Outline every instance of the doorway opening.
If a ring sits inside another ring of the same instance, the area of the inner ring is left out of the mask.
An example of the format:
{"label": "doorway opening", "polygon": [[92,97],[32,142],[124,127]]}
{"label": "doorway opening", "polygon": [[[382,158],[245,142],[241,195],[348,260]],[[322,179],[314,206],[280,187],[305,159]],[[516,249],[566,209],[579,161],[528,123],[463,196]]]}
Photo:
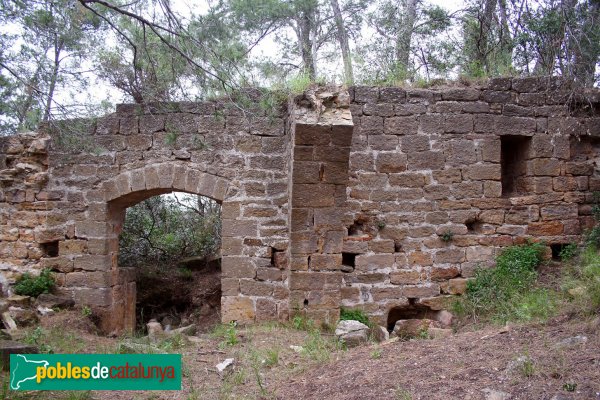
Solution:
{"label": "doorway opening", "polygon": [[134,268],[136,277],[136,331],[144,332],[149,321],[154,320],[162,325],[164,330],[171,330],[194,324],[199,331],[206,331],[220,321],[221,279],[221,207],[219,203],[207,197],[180,192],[174,192],[150,197],[126,209],[122,229],[120,234],[118,259],[119,267]]}

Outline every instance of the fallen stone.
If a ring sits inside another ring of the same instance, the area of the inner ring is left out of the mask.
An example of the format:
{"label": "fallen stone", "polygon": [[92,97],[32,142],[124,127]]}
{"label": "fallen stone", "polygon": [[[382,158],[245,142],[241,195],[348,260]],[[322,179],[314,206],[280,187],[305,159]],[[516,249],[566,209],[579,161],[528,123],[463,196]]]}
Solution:
{"label": "fallen stone", "polygon": [[6,299],[8,303],[9,306],[24,307],[28,307],[31,303],[31,296],[13,295]]}
{"label": "fallen stone", "polygon": [[507,400],[511,399],[511,395],[505,392],[495,390],[488,388],[486,388],[481,391],[483,392],[485,396],[485,400]]}
{"label": "fallen stone", "polygon": [[583,296],[586,292],[586,289],[583,287],[579,286],[574,288],[568,289],[568,293],[573,297],[579,297]]}
{"label": "fallen stone", "polygon": [[397,337],[401,338],[428,337],[428,332],[430,328],[441,328],[441,324],[437,321],[432,320],[428,319],[408,319],[404,320],[398,320],[395,325],[393,332]]}
{"label": "fallen stone", "polygon": [[341,272],[350,273],[354,271],[354,267],[347,265],[342,265],[340,268]]}
{"label": "fallen stone", "polygon": [[568,394],[558,393],[554,395],[550,400],[573,400],[574,398],[574,396]]}
{"label": "fallen stone", "polygon": [[581,335],[577,335],[577,336],[566,338],[558,342],[556,346],[559,348],[572,347],[577,345],[584,344],[588,341],[588,337]]}
{"label": "fallen stone", "polygon": [[374,326],[370,331],[370,336],[375,342],[380,343],[389,340],[390,335],[388,331],[385,327],[381,326]]}
{"label": "fallen stone", "polygon": [[49,308],[41,306],[37,306],[37,308],[36,309],[39,314],[43,316],[49,316],[54,314],[56,312],[51,308]]}
{"label": "fallen stone", "polygon": [[297,353],[301,353],[304,349],[302,346],[292,345],[288,346],[295,352]]}
{"label": "fallen stone", "polygon": [[167,331],[166,333],[169,335],[174,335],[179,334],[189,336],[195,335],[197,330],[197,328],[196,324],[192,324],[187,326]]}
{"label": "fallen stone", "polygon": [[433,339],[447,338],[448,337],[452,336],[453,332],[453,330],[451,329],[439,328],[434,327],[430,327],[428,331],[429,337]]}
{"label": "fallen stone", "polygon": [[16,322],[17,326],[29,326],[37,323],[39,319],[35,311],[30,309],[26,309],[18,307],[14,307],[10,306],[8,312],[15,322]]}
{"label": "fallen stone", "polygon": [[234,368],[234,364],[235,360],[232,358],[228,358],[216,365],[217,372],[223,377],[224,376],[232,372]]}
{"label": "fallen stone", "polygon": [[451,327],[453,319],[453,314],[445,310],[443,310],[438,312],[435,318],[442,326],[443,328],[447,328]]}
{"label": "fallen stone", "polygon": [[342,341],[349,347],[354,347],[364,343],[368,342],[369,334],[369,327],[361,322],[353,320],[344,320],[339,322],[336,328],[335,333],[338,339]]}
{"label": "fallen stone", "polygon": [[10,331],[18,329],[16,323],[8,311],[6,311],[2,313],[2,320],[6,329]]}
{"label": "fallen stone", "polygon": [[160,323],[153,319],[152,319],[146,324],[147,328],[148,336],[151,340],[155,340],[163,336],[164,333],[162,325]]}
{"label": "fallen stone", "polygon": [[59,296],[52,294],[47,293],[43,293],[38,296],[35,302],[36,305],[41,306],[46,308],[57,309],[67,309],[73,307],[75,303],[71,298],[63,296]]}
{"label": "fallen stone", "polygon": [[10,354],[27,354],[38,353],[38,349],[34,346],[21,343],[15,341],[7,340],[0,340],[0,349],[2,361],[2,368],[5,370],[9,370],[10,366]]}

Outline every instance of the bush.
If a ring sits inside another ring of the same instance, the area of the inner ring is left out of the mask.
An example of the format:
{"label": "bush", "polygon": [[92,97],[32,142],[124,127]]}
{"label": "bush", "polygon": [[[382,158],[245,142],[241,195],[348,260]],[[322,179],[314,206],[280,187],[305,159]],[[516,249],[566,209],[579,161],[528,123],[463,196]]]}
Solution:
{"label": "bush", "polygon": [[555,293],[551,291],[534,287],[537,276],[536,267],[541,263],[544,246],[540,244],[530,243],[522,245],[507,247],[496,259],[496,269],[476,269],[475,278],[467,283],[467,289],[464,297],[455,307],[455,312],[491,320],[505,324],[508,320],[527,321],[534,319],[547,319],[554,311],[557,304]]}
{"label": "bush", "polygon": [[15,294],[27,296],[36,297],[43,293],[50,293],[54,287],[55,283],[54,279],[49,269],[43,269],[39,276],[34,276],[29,273],[24,273],[18,280],[14,288]]}
{"label": "bush", "polygon": [[567,292],[573,303],[577,312],[588,314],[592,314],[600,311],[600,255],[595,245],[589,245],[581,254],[577,262],[573,262],[563,285],[563,289]]}
{"label": "bush", "polygon": [[355,309],[346,309],[342,308],[340,314],[340,320],[353,320],[358,321],[370,327],[373,325],[369,320],[368,316],[361,310]]}

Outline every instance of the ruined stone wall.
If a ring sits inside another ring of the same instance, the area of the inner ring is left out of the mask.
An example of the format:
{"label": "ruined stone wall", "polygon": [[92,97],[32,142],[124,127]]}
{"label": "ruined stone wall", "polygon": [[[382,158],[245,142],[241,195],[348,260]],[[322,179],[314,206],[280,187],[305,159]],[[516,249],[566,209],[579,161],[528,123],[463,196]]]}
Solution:
{"label": "ruined stone wall", "polygon": [[383,325],[405,312],[414,314],[445,309],[452,296],[461,294],[477,266],[490,267],[500,248],[530,239],[544,241],[557,252],[563,244],[579,240],[581,233],[593,224],[591,213],[592,192],[600,190],[600,178],[596,161],[600,153],[600,91],[577,91],[557,78],[494,79],[484,86],[414,89],[392,87],[318,88],[291,100],[287,110],[275,114],[257,109],[251,113],[221,102],[166,104],[141,108],[130,105],[119,106],[116,113],[94,121],[76,121],[58,134],[50,132],[0,138],[0,272],[5,290],[22,271],[52,268],[62,291],[81,304],[91,306],[102,318],[105,331],[131,329],[135,319],[135,273],[117,265],[118,239],[126,208],[154,195],[178,190],[208,196],[222,203],[222,321],[286,320],[290,313],[302,313],[313,320],[334,323],[342,307],[360,307]]}
{"label": "ruined stone wall", "polygon": [[252,321],[288,319],[287,287],[284,282],[285,254],[288,244],[287,220],[289,143],[284,131],[284,115],[256,109],[244,114],[237,108],[219,103],[186,104],[179,103],[142,109],[132,105],[118,105],[116,113],[93,121],[71,121],[50,135],[43,133],[0,138],[2,145],[1,172],[2,194],[0,198],[0,262],[3,277],[9,284],[23,271],[50,268],[54,271],[61,292],[68,294],[79,304],[91,306],[102,319],[104,331],[132,329],[135,322],[135,272],[117,265],[118,239],[126,208],[154,195],[180,191],[208,196],[222,203],[222,306],[224,320]]}
{"label": "ruined stone wall", "polygon": [[435,311],[446,307],[452,295],[461,294],[477,266],[490,267],[502,247],[523,242],[529,238],[557,245],[578,241],[581,233],[593,223],[590,213],[591,192],[600,190],[600,175],[595,160],[600,153],[600,115],[598,90],[583,95],[558,78],[535,78],[512,79],[492,79],[487,86],[429,89],[358,87],[351,91],[352,101],[351,109],[355,124],[349,170],[348,206],[352,216],[343,250],[345,262],[352,265],[342,276],[341,306],[362,308],[384,324],[395,322],[386,320],[389,311],[394,308],[409,310],[427,307]]}

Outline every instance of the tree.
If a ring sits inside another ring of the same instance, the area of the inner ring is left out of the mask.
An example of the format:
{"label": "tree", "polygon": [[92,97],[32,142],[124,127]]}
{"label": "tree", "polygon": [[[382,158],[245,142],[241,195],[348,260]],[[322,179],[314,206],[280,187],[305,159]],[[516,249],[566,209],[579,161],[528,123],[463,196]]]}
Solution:
{"label": "tree", "polygon": [[352,84],[354,80],[353,76],[353,72],[351,54],[350,50],[348,33],[347,33],[342,14],[339,4],[337,0],[330,0],[330,2],[336,25],[337,33],[337,37],[340,45],[344,67],[345,83]]}
{"label": "tree", "polygon": [[387,82],[398,82],[408,79],[413,80],[419,72],[428,77],[432,75],[444,75],[450,68],[445,62],[453,58],[447,50],[449,44],[443,36],[447,32],[452,22],[452,16],[440,7],[428,5],[419,0],[402,0],[398,2],[389,0],[383,0],[378,3],[375,11],[369,14],[368,19],[369,26],[377,32],[377,40],[372,40],[364,46],[362,54],[366,64],[373,64],[374,68],[367,68],[363,74],[371,80]]}
{"label": "tree", "polygon": [[68,79],[69,87],[84,83],[85,77],[83,65],[87,50],[96,39],[101,28],[100,21],[81,7],[67,0],[57,0],[41,1],[30,0],[4,1],[0,2],[1,12],[0,21],[11,26],[20,34],[14,35],[3,35],[2,40],[3,54],[0,60],[0,72],[2,76],[3,108],[7,110],[3,125],[7,133],[23,130],[35,129],[40,121],[49,121],[56,115],[63,117],[72,110],[62,102],[66,99],[57,100],[58,89],[62,90],[65,98],[64,85]]}

